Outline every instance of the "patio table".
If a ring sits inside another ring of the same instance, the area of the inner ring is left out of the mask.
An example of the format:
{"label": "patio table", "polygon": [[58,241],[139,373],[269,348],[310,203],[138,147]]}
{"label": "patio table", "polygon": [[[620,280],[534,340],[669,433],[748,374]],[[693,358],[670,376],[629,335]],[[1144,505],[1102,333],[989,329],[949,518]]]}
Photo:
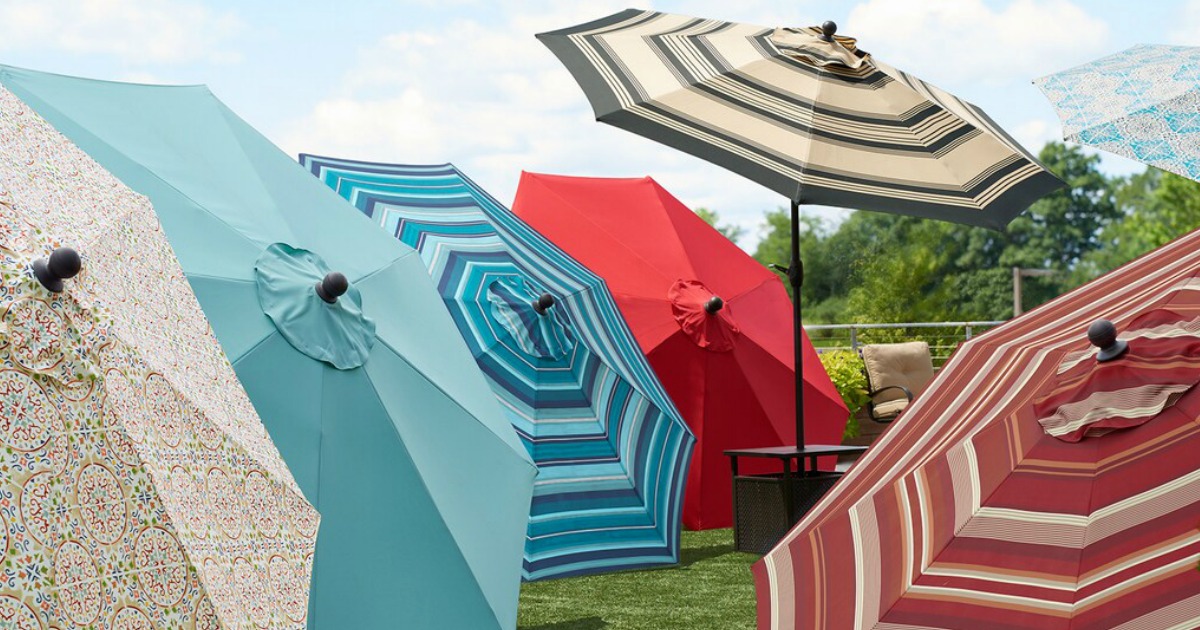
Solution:
{"label": "patio table", "polygon": [[[770,550],[837,481],[844,473],[832,471],[822,471],[817,468],[817,457],[862,453],[868,449],[864,446],[828,445],[808,445],[803,447],[788,446],[727,450],[723,452],[730,460],[732,473],[735,550],[763,554]],[[779,460],[782,469],[780,473],[745,475],[739,474],[738,458],[763,458]]]}

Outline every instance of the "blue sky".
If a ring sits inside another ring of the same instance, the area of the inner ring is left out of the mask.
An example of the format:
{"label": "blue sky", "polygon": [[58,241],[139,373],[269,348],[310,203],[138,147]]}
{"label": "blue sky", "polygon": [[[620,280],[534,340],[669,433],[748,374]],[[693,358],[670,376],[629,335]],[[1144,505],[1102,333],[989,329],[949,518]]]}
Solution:
{"label": "blue sky", "polygon": [[[511,201],[521,170],[595,176],[653,176],[688,205],[709,207],[751,231],[743,246],[753,246],[763,211],[781,205],[774,194],[714,166],[593,120],[587,102],[566,71],[533,37],[534,33],[592,19],[630,6],[628,0],[576,3],[551,0],[352,0],[346,2],[191,0],[0,0],[0,63],[97,78],[162,83],[207,83],[223,100],[290,154],[306,151],[347,157],[411,163],[453,162],[505,202]],[[633,6],[772,26],[816,24],[830,18],[872,54],[978,104],[1031,149],[1059,135],[1057,120],[1030,80],[1139,43],[1200,44],[1200,0],[858,0],[657,1]],[[1115,174],[1140,168],[1120,158],[1105,157],[1104,168]],[[818,212],[835,220],[841,211],[818,208]]]}

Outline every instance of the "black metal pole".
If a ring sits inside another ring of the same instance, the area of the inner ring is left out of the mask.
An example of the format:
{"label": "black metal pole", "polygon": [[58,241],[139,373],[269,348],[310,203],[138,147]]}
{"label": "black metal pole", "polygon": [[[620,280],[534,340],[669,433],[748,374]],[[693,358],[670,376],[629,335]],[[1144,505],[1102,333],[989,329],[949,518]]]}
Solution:
{"label": "black metal pole", "polygon": [[795,383],[796,402],[795,407],[796,445],[798,449],[803,449],[805,445],[803,407],[803,372],[801,287],[803,280],[803,270],[799,246],[799,202],[791,200],[791,258],[788,271],[788,278],[793,292]]}

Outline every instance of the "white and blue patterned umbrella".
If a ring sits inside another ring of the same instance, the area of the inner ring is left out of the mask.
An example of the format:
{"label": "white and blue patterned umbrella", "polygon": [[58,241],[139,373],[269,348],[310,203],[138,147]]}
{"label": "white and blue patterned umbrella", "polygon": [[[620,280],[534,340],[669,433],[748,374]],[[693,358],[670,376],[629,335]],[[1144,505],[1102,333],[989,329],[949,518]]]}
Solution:
{"label": "white and blue patterned umbrella", "polygon": [[419,252],[455,321],[493,390],[538,467],[525,553],[526,580],[677,563],[683,489],[695,440],[649,366],[602,280],[533,230],[451,165],[409,166],[370,163],[302,155],[301,162],[319,178],[397,238]]}
{"label": "white and blue patterned umbrella", "polygon": [[1116,54],[1034,81],[1051,102],[1062,122],[1064,139],[1095,147],[1195,180],[1200,180],[1200,47],[1139,45]]}

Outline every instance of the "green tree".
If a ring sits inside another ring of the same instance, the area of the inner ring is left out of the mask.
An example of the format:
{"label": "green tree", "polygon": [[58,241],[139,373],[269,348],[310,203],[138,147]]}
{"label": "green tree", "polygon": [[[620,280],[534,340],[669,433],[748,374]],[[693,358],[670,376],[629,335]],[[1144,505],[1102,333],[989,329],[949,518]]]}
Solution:
{"label": "green tree", "polygon": [[1052,279],[1042,282],[1031,282],[1026,285],[1026,296],[1032,304],[1039,304],[1077,285],[1077,280],[1070,272],[1088,255],[1102,246],[1101,231],[1121,216],[1116,197],[1116,185],[1098,170],[1100,156],[1084,154],[1080,148],[1054,142],[1046,145],[1039,154],[1040,160],[1066,183],[1066,187],[1034,203],[1030,209],[1013,220],[1004,236],[1008,240],[995,263],[1000,267],[1049,268],[1060,272]]}
{"label": "green tree", "polygon": [[1124,179],[1118,192],[1118,201],[1122,214],[1122,220],[1112,222],[1101,234],[1102,247],[1085,258],[1076,271],[1076,279],[1080,282],[1092,279],[1195,229],[1200,226],[1200,183],[1149,167],[1145,172]]}
{"label": "green tree", "polygon": [[[895,322],[1003,319],[1012,316],[1012,267],[1053,269],[1059,273],[1049,278],[1027,278],[1024,283],[1024,308],[1031,308],[1080,283],[1074,270],[1085,265],[1107,243],[1100,235],[1122,215],[1121,203],[1132,203],[1138,192],[1099,173],[1099,158],[1059,143],[1048,143],[1039,154],[1041,161],[1064,180],[1068,186],[1041,199],[1014,220],[1005,232],[884,213],[854,212],[836,227],[807,215],[801,217],[800,244],[806,273],[802,292],[806,321],[836,323],[855,321]],[[788,262],[790,225],[787,210],[769,211],[755,256],[763,264]],[[1138,182],[1147,191],[1163,194],[1151,181]]]}
{"label": "green tree", "polygon": [[715,211],[702,207],[694,209],[695,214],[731,241],[735,243],[746,233],[743,227],[731,224],[721,224],[719,214]]}

